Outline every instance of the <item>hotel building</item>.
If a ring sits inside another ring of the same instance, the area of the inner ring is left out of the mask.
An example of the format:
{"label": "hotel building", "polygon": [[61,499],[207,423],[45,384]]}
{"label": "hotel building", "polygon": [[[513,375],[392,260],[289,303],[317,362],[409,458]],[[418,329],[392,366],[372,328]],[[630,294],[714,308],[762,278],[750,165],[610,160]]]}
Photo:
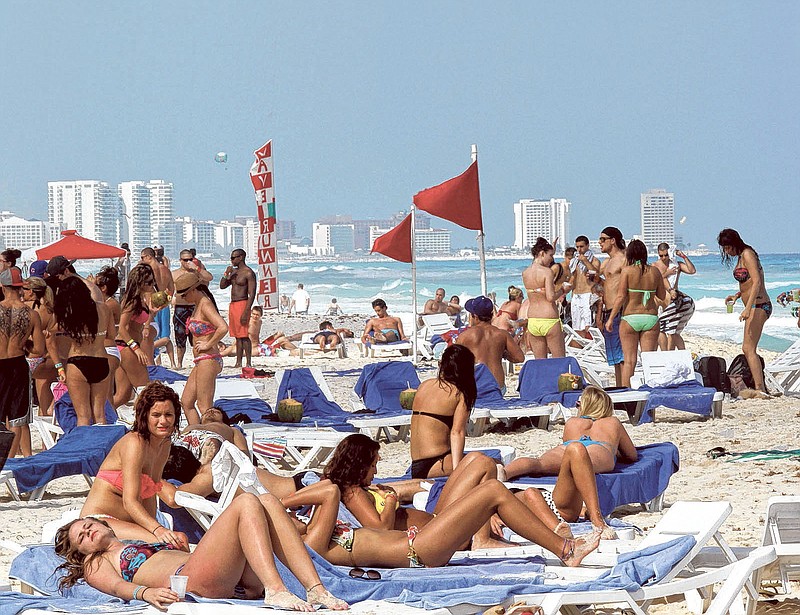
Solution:
{"label": "hotel building", "polygon": [[570,241],[569,226],[569,215],[571,207],[571,202],[563,198],[552,198],[548,199],[523,199],[513,204],[515,232],[514,248],[522,250],[528,249],[534,245],[538,237],[543,237],[549,241],[553,241],[557,236],[563,242]]}
{"label": "hotel building", "polygon": [[642,194],[640,199],[641,211],[641,237],[651,254],[656,252],[658,244],[664,242],[668,243],[671,247],[675,245],[674,194],[663,189],[652,189]]}

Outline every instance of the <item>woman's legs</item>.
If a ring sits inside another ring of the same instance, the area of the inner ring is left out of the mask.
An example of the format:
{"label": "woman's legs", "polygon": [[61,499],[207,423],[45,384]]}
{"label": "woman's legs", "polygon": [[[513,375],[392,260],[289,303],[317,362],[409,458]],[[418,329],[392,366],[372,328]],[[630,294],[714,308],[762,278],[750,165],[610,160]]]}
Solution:
{"label": "woman's legs", "polygon": [[750,317],[745,321],[742,347],[742,351],[746,358],[751,372],[753,376],[755,388],[761,391],[766,392],[762,365],[757,354],[757,348],[763,329],[765,323],[769,315],[762,308],[752,308]]}
{"label": "woman's legs", "polygon": [[517,458],[504,467],[507,480],[524,475],[538,476],[557,475],[561,466],[561,462],[564,454],[564,445],[559,445],[547,451],[538,457],[523,457]]}
{"label": "woman's legs", "polygon": [[553,358],[562,358],[566,356],[564,334],[560,322],[555,324],[554,324],[547,334],[546,339],[547,346],[552,357]]}
{"label": "woman's legs", "polygon": [[35,381],[36,390],[39,403],[39,416],[49,416],[53,413],[51,407],[54,400],[50,385],[56,381],[56,372],[49,357],[33,372],[32,377]]}
{"label": "woman's legs", "polygon": [[91,403],[91,409],[94,424],[106,424],[105,411],[105,405],[108,400],[108,396],[111,379],[110,375],[99,382],[89,385],[89,392]]}
{"label": "woman's legs", "polygon": [[654,327],[648,330],[640,332],[639,342],[642,352],[656,351],[658,349],[659,329],[658,322]]}
{"label": "woman's legs", "polygon": [[75,409],[77,419],[76,426],[87,426],[92,424],[93,414],[92,409],[91,390],[91,386],[87,381],[82,372],[74,364],[66,363],[66,382],[69,392],[71,400]]}
{"label": "woman's legs", "polygon": [[621,379],[620,386],[629,387],[636,366],[639,341],[639,333],[632,328],[626,321],[622,320],[619,326],[619,336],[623,352],[624,360],[621,371]]}
{"label": "woman's legs", "polygon": [[196,371],[195,390],[198,411],[201,414],[213,406],[215,390],[215,381],[217,376],[221,373],[222,369],[217,361],[209,359],[198,362],[192,371],[193,375]]}
{"label": "woman's legs", "polygon": [[120,365],[120,360],[113,356],[108,355],[109,373],[109,377],[107,380],[107,401],[116,409],[114,405],[114,395],[116,379],[116,373]]}
{"label": "woman's legs", "polygon": [[566,448],[561,468],[553,493],[553,500],[561,515],[566,520],[572,522],[578,518],[585,502],[587,515],[596,529],[600,531],[607,530],[607,526],[600,510],[594,467],[586,446],[578,443],[570,443]]}
{"label": "woman's legs", "polygon": [[547,358],[548,347],[546,338],[529,334],[526,335],[531,349],[536,359],[542,359]]}
{"label": "woman's legs", "polygon": [[197,381],[198,373],[195,366],[192,370],[189,375],[181,397],[181,403],[182,409],[189,425],[200,424],[200,415],[197,410],[196,406],[197,394]]}

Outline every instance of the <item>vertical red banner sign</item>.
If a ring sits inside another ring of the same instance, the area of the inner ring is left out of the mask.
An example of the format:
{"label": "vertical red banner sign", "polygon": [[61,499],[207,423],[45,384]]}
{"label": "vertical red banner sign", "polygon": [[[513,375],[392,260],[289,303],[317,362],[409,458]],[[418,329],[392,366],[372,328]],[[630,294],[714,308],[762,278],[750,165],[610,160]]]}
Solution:
{"label": "vertical red banner sign", "polygon": [[250,177],[255,193],[256,205],[259,223],[259,236],[257,244],[258,277],[257,294],[257,301],[265,310],[278,309],[277,260],[275,236],[276,219],[275,212],[275,202],[273,178],[272,144],[271,140],[254,152],[255,160],[250,169]]}

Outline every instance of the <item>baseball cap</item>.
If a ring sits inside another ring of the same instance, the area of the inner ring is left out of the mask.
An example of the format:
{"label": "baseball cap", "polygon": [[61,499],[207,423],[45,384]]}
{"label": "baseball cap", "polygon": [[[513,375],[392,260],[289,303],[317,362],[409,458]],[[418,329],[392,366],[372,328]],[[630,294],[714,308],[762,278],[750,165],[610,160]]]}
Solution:
{"label": "baseball cap", "polygon": [[466,301],[465,306],[466,311],[480,318],[487,318],[492,316],[494,308],[493,302],[485,296],[482,295]]}
{"label": "baseball cap", "polygon": [[47,275],[54,276],[63,274],[74,261],[69,260],[64,257],[59,255],[52,258],[47,265],[46,269]]}
{"label": "baseball cap", "polygon": [[0,285],[12,287],[22,287],[24,282],[20,270],[16,267],[12,267],[0,273]]}
{"label": "baseball cap", "polygon": [[35,277],[44,278],[46,270],[48,264],[46,260],[38,260],[33,262],[30,266],[29,271],[29,277]]}

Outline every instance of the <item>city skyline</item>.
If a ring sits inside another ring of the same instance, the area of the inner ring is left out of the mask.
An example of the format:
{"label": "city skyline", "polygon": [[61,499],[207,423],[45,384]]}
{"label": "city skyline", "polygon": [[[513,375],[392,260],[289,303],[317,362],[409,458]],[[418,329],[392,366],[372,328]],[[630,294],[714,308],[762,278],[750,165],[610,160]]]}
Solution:
{"label": "city skyline", "polygon": [[[168,177],[176,184],[175,204],[202,218],[224,217],[218,211],[251,216],[256,209],[247,173],[256,147],[273,138],[277,213],[307,228],[323,213],[353,213],[357,218],[407,208],[414,193],[461,173],[470,163],[470,146],[477,143],[487,245],[511,245],[514,219],[507,206],[523,198],[565,197],[572,203],[573,232],[593,236],[606,224],[617,224],[628,237],[639,232],[639,195],[653,186],[667,186],[676,196],[676,217],[688,216],[681,231],[690,244],[712,244],[720,227],[743,227],[754,211],[792,221],[800,182],[797,147],[800,129],[793,102],[800,93],[799,42],[793,31],[800,12],[798,4],[702,3],[627,3],[610,7],[582,1],[549,5],[514,3],[492,8],[476,1],[364,6],[352,3],[305,7],[246,2],[198,4],[189,21],[182,6],[146,1],[135,5],[44,2],[34,6],[14,1],[0,5],[0,33],[16,59],[0,67],[7,109],[0,119],[6,155],[0,175],[0,208],[39,218],[46,198],[41,187],[51,177],[101,177],[114,185],[133,177]],[[739,229],[758,250],[800,250],[800,242],[789,223],[770,229],[758,224]],[[452,227],[454,247],[474,245],[474,233]],[[213,160],[220,150],[228,155],[224,165]]]}

